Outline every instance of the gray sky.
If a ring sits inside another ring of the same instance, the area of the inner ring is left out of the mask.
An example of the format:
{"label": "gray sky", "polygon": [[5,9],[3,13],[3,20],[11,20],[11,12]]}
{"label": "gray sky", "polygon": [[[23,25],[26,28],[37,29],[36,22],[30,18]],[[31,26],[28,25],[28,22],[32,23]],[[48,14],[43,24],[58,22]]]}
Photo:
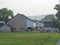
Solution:
{"label": "gray sky", "polygon": [[55,14],[56,12],[57,11],[53,9],[54,6],[59,3],[59,0],[0,0],[0,8],[4,8],[5,7],[14,11],[14,14],[18,13],[25,14],[27,16],[33,16],[45,14]]}

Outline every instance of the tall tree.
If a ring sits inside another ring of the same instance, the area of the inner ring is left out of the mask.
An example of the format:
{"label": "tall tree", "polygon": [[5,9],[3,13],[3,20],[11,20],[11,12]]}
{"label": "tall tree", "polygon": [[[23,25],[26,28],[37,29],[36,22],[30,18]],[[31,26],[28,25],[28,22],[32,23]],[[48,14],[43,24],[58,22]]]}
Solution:
{"label": "tall tree", "polygon": [[0,20],[7,22],[9,21],[9,17],[13,18],[13,11],[11,10],[6,9],[8,8],[3,8],[1,9],[0,10]]}
{"label": "tall tree", "polygon": [[58,5],[55,5],[54,9],[58,10],[57,11],[56,15],[57,19],[52,21],[52,27],[59,28],[59,33],[60,31],[60,4],[56,4]]}
{"label": "tall tree", "polygon": [[56,16],[58,20],[59,18],[60,20],[60,4],[58,4],[53,8],[57,10]]}

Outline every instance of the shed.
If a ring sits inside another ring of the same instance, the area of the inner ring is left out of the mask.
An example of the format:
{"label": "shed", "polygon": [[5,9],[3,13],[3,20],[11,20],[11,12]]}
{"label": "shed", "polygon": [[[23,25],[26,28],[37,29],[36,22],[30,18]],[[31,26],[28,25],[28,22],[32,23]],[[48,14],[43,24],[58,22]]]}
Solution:
{"label": "shed", "polygon": [[11,28],[7,25],[6,24],[0,28],[0,31],[3,32],[10,32],[11,30]]}

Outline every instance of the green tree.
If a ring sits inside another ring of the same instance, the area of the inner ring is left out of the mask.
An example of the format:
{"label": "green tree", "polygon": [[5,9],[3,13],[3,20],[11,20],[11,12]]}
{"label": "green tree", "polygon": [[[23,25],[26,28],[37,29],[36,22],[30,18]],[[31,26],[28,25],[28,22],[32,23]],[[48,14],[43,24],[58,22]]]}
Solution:
{"label": "green tree", "polygon": [[53,8],[57,10],[56,16],[58,20],[59,18],[60,20],[60,4],[58,4]]}
{"label": "green tree", "polygon": [[57,11],[56,15],[55,15],[57,18],[58,19],[52,20],[52,27],[59,28],[59,33],[60,31],[60,4],[56,4],[58,5],[55,5],[54,9],[58,10]]}
{"label": "green tree", "polygon": [[8,8],[3,8],[1,9],[0,10],[0,20],[7,22],[10,20],[9,17],[13,18],[13,11],[11,10],[6,9]]}
{"label": "green tree", "polygon": [[55,19],[54,15],[52,14],[50,14],[46,16],[41,20],[50,20]]}

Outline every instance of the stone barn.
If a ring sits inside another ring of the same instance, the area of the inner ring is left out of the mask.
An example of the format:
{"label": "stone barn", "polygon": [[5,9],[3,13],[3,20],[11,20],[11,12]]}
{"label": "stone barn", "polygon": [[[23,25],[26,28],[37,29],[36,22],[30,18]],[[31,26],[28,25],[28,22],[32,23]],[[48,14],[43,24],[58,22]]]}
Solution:
{"label": "stone barn", "polygon": [[22,31],[26,31],[26,27],[27,29],[26,24],[26,18],[23,14],[19,14],[19,13],[14,17],[12,18],[14,19],[12,19],[6,24],[10,26],[12,32],[16,31],[17,32]]}

